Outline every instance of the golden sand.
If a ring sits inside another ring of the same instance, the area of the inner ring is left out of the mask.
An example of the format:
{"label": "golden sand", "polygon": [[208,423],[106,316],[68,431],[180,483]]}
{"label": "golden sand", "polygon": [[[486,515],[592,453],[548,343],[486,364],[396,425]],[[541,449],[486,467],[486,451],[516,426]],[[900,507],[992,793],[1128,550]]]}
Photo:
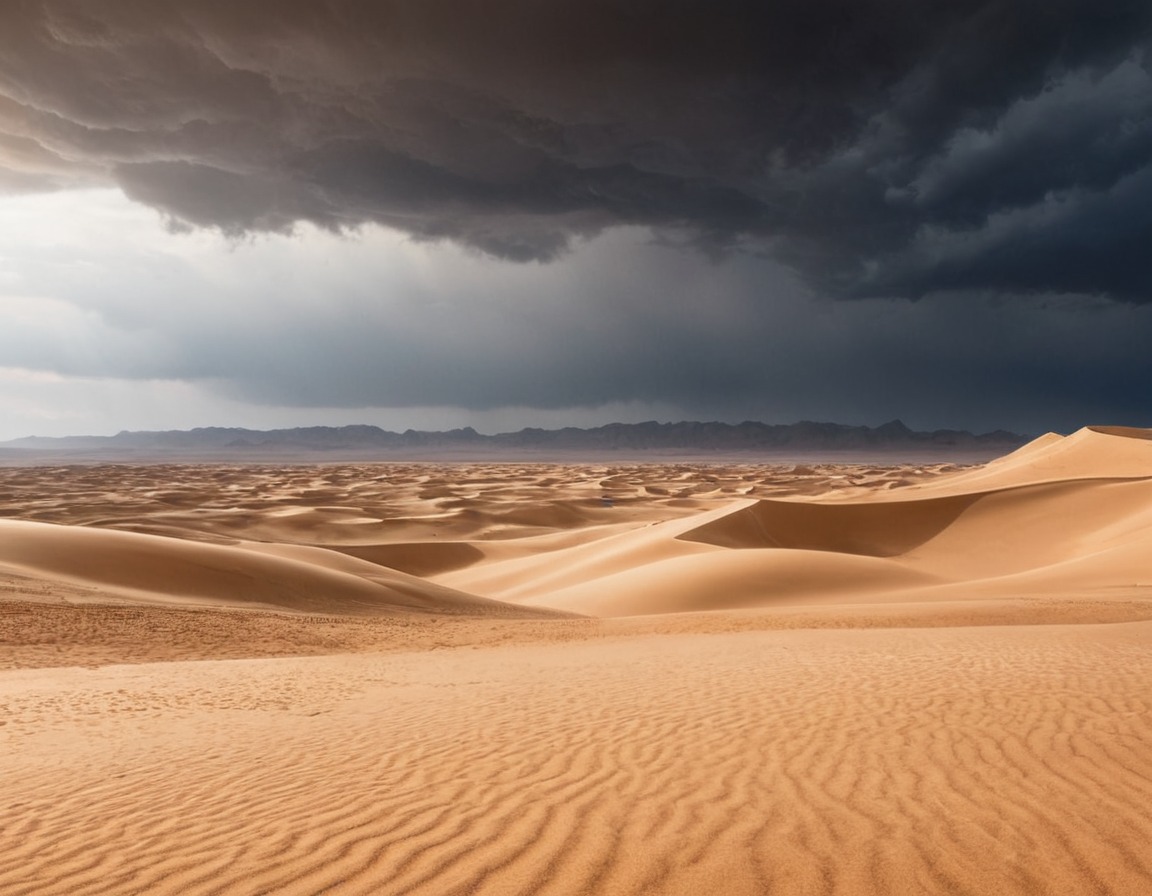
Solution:
{"label": "golden sand", "polygon": [[0,894],[534,893],[1132,893],[1152,893],[1152,445],[1144,431],[1099,430],[1042,439],[982,468],[705,465],[542,465],[124,466],[0,469]]}

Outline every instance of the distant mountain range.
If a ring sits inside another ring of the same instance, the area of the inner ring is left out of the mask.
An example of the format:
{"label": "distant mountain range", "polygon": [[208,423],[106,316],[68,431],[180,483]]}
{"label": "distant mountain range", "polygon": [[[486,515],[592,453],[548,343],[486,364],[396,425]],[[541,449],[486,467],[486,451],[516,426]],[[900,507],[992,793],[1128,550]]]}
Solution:
{"label": "distant mountain range", "polygon": [[212,427],[188,430],[121,432],[114,436],[28,437],[0,444],[10,452],[105,458],[156,457],[258,459],[288,455],[322,455],[337,458],[380,459],[458,456],[463,457],[616,454],[709,454],[910,453],[930,455],[960,453],[994,455],[1025,444],[1027,437],[1004,431],[976,434],[959,430],[913,431],[898,420],[874,427],[814,422],[775,425],[753,422],[734,424],[707,422],[613,424],[585,429],[570,427],[554,430],[532,428],[494,435],[482,435],[470,427],[440,432],[408,430],[400,434],[369,425],[281,429],[265,431]]}

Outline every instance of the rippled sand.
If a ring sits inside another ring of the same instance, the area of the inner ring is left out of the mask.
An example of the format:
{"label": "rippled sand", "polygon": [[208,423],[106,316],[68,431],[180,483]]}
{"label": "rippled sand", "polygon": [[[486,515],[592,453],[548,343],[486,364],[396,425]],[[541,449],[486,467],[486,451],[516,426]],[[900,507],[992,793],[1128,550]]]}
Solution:
{"label": "rippled sand", "polygon": [[1086,430],[1065,439],[1046,438],[984,468],[412,465],[265,468],[155,466],[0,469],[0,831],[0,893],[1133,893],[1152,893],[1152,564],[1152,443],[1139,432]]}

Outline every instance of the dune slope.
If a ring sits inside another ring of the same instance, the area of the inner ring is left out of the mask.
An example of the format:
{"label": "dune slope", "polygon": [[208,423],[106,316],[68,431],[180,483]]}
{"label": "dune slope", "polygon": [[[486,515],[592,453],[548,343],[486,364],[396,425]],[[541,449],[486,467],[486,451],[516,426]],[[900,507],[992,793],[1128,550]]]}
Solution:
{"label": "dune slope", "polygon": [[1142,600],[1152,593],[1152,573],[1145,558],[1152,555],[1152,442],[1143,430],[1084,429],[1069,437],[1047,436],[986,467],[891,490],[832,489],[822,496],[770,498],[738,501],[717,510],[622,533],[528,558],[477,563],[436,577],[441,583],[504,600],[607,616],[798,605],[812,603],[868,604],[907,600],[986,600],[1035,595],[1047,597],[1095,594]]}
{"label": "dune slope", "polygon": [[370,563],[324,551],[305,558],[281,555],[235,546],[215,545],[142,534],[0,519],[0,570],[35,580],[67,583],[88,589],[91,599],[163,604],[204,603],[216,606],[253,607],[311,613],[367,615],[406,611],[523,614],[521,610],[467,594]]}

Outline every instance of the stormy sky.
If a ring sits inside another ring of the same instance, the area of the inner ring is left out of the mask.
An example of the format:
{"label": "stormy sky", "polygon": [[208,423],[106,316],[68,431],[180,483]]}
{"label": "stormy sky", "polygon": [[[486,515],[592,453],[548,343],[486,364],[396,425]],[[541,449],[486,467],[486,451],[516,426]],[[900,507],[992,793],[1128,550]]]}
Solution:
{"label": "stormy sky", "polygon": [[878,0],[500,0],[229,0],[18,0],[0,5],[0,438],[210,425],[281,426],[370,422],[396,429],[472,425],[484,431],[650,419],[821,420],[874,424],[899,417],[912,427],[1067,431],[1087,423],[1152,424],[1152,4],[1139,0],[973,2]]}

